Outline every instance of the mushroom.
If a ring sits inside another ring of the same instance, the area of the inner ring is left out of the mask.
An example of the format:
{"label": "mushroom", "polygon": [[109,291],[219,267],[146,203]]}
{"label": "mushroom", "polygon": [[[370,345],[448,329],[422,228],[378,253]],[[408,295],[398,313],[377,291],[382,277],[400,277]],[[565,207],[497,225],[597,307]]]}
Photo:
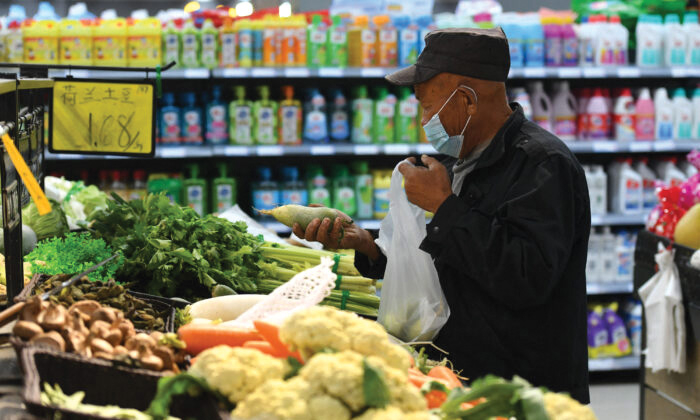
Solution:
{"label": "mushroom", "polygon": [[88,319],[92,316],[94,312],[101,308],[101,304],[94,300],[83,300],[77,302],[70,306],[69,312],[74,311],[78,311],[86,315]]}
{"label": "mushroom", "polygon": [[157,331],[153,331],[150,333],[150,337],[151,337],[156,341],[154,342],[159,343],[161,339],[165,337],[165,335],[161,332]]}
{"label": "mushroom", "polygon": [[142,366],[147,369],[157,371],[161,370],[163,367],[163,360],[157,356],[152,353],[151,348],[143,343],[139,344],[138,351],[139,355],[138,359]]}
{"label": "mushroom", "polygon": [[101,307],[101,308],[93,312],[91,316],[91,324],[97,321],[104,321],[111,325],[117,320],[117,316],[114,309],[106,307]]}
{"label": "mushroom", "polygon": [[93,355],[94,357],[107,360],[112,360],[114,359],[114,355],[109,353],[103,352],[97,352],[93,353]]}
{"label": "mushroom", "polygon": [[91,324],[90,329],[90,333],[102,339],[106,338],[109,333],[110,329],[110,324],[104,321],[100,320],[96,320]]}
{"label": "mushroom", "polygon": [[69,310],[68,315],[68,320],[67,324],[63,329],[68,329],[79,332],[84,335],[88,335],[89,331],[84,322],[84,318],[79,311],[73,310],[74,311]]}
{"label": "mushroom", "polygon": [[126,341],[135,335],[135,329],[131,321],[123,319],[116,325],[122,334],[122,340]]}
{"label": "mushroom", "polygon": [[66,342],[66,346],[67,350],[79,354],[83,353],[87,343],[87,334],[80,331],[68,328],[65,328],[62,335]]}
{"label": "mushroom", "polygon": [[168,369],[172,369],[174,362],[174,354],[172,350],[166,346],[161,345],[156,347],[152,349],[153,354],[162,360],[163,368]]}
{"label": "mushroom", "polygon": [[93,337],[90,341],[90,347],[94,354],[101,352],[112,354],[114,349],[112,345],[105,340],[97,337]]}
{"label": "mushroom", "polygon": [[126,355],[130,352],[126,349],[126,347],[119,345],[115,345],[117,346],[114,346],[113,354],[116,356],[121,355]]}
{"label": "mushroom", "polygon": [[48,332],[39,334],[33,337],[30,341],[30,343],[40,346],[46,346],[61,351],[65,351],[65,341],[58,332],[54,331],[50,331]]}
{"label": "mushroom", "polygon": [[156,343],[154,339],[148,335],[144,333],[139,333],[132,337],[131,337],[126,341],[125,346],[128,350],[139,350],[141,344],[142,345],[151,348],[155,347]]}
{"label": "mushroom", "polygon": [[12,330],[13,334],[24,340],[29,340],[35,336],[43,333],[42,328],[37,324],[33,322],[20,320],[15,323],[15,325]]}
{"label": "mushroom", "polygon": [[38,296],[33,296],[28,299],[22,309],[20,313],[20,320],[38,323],[37,317],[41,312],[43,307],[41,298]]}
{"label": "mushroom", "polygon": [[67,316],[67,311],[61,304],[50,303],[47,309],[43,310],[38,316],[37,319],[40,326],[45,330],[60,330],[66,322]]}
{"label": "mushroom", "polygon": [[116,328],[112,328],[105,337],[102,337],[113,346],[115,346],[121,343],[122,338],[122,334],[120,330]]}

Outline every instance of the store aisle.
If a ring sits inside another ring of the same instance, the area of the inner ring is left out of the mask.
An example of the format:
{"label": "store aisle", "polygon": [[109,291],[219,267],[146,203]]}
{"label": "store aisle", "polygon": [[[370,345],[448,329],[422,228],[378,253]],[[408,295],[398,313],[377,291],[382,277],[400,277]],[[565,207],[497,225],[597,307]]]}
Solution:
{"label": "store aisle", "polygon": [[598,419],[599,420],[637,420],[639,417],[639,383],[622,383],[620,384],[610,384],[592,385],[590,388],[591,405]]}

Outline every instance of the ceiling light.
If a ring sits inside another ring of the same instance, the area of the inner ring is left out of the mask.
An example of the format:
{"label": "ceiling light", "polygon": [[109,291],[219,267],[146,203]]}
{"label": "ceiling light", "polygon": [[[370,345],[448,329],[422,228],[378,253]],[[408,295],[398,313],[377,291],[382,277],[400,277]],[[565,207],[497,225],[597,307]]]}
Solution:
{"label": "ceiling light", "polygon": [[292,7],[290,2],[288,1],[284,1],[286,2],[281,3],[279,7],[279,16],[282,18],[286,18],[291,16],[292,14]]}
{"label": "ceiling light", "polygon": [[242,17],[249,16],[253,14],[253,10],[254,10],[252,3],[249,1],[242,1],[242,2],[237,3],[235,8],[237,16]]}

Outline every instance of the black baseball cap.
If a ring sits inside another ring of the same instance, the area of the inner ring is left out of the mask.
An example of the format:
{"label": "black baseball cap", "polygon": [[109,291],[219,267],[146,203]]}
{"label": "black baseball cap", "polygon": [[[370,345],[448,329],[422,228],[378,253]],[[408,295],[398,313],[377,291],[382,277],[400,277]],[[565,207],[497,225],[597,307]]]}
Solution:
{"label": "black baseball cap", "polygon": [[505,82],[509,73],[510,63],[510,56],[508,42],[504,32],[501,28],[488,29],[472,28],[452,28],[432,31],[425,36],[425,48],[418,57],[415,64],[385,76],[388,81],[396,85],[415,85],[426,81],[440,73],[447,72],[485,80]]}

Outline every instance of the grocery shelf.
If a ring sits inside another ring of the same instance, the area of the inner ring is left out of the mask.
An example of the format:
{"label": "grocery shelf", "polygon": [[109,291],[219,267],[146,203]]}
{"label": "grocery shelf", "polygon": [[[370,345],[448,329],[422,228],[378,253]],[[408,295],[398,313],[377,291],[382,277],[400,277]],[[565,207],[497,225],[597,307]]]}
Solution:
{"label": "grocery shelf", "polygon": [[589,359],[589,371],[605,371],[628,370],[638,370],[641,366],[641,358],[638,356],[624,356],[626,357],[612,358]]}
{"label": "grocery shelf", "polygon": [[634,214],[630,215],[609,213],[611,214],[605,214],[599,215],[595,214],[591,216],[591,226],[621,226],[644,225],[646,221],[646,214]]}
{"label": "grocery shelf", "polygon": [[588,282],[586,286],[587,294],[592,295],[617,294],[632,293],[634,289],[633,282],[612,282],[608,283],[592,282]]}
{"label": "grocery shelf", "polygon": [[620,142],[612,140],[604,141],[581,141],[565,142],[574,153],[593,153],[597,154],[606,153],[641,153],[664,152],[689,152],[694,149],[700,148],[700,140],[675,141],[673,140]]}

